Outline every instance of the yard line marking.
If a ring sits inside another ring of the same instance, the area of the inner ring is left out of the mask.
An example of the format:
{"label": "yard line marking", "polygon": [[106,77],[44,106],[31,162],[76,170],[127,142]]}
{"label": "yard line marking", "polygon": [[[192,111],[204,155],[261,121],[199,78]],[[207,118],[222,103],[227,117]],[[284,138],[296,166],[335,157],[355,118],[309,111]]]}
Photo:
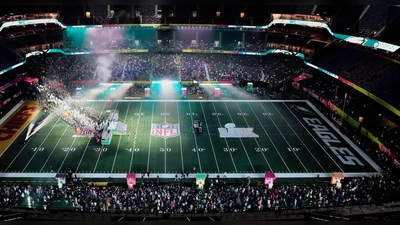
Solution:
{"label": "yard line marking", "polygon": [[[7,167],[5,170],[6,172],[8,169],[13,163],[25,148],[27,146],[28,146],[29,141],[30,143],[31,138],[29,138],[27,142],[21,149],[19,152],[14,158],[11,162]],[[61,118],[58,118],[56,123],[53,126],[51,130],[53,130],[56,125],[60,119]],[[48,136],[50,133],[49,131]],[[21,133],[20,136],[22,133],[21,131]]]}
{"label": "yard line marking", "polygon": [[[149,170],[150,157],[151,145],[151,141],[152,133],[151,135],[152,130],[150,129],[149,145],[148,154],[147,170],[148,172]],[[153,122],[154,112],[154,105],[155,103],[153,101],[152,109],[151,122],[150,124],[154,123]]]}
{"label": "yard line marking", "polygon": [[[200,160],[199,153],[200,152],[196,151],[198,159],[200,172],[202,172],[201,162]],[[189,109],[191,117],[192,124],[194,122],[190,103],[189,101],[188,106],[189,104]],[[196,137],[196,133],[194,132],[193,131],[193,135],[195,142],[196,149],[198,149],[198,145]]]}
{"label": "yard line marking", "polygon": [[[117,150],[116,150],[114,158],[112,167],[111,169],[111,173],[113,172],[117,156],[117,155],[119,148],[122,137],[122,135],[120,135],[119,140],[117,147]],[[126,120],[127,116],[130,106],[130,101],[128,104],[128,108],[127,108],[124,120],[125,125],[126,124]]]}
{"label": "yard line marking", "polygon": [[[311,152],[307,146],[301,139],[293,129],[284,117],[276,107],[274,104],[275,103],[271,103],[272,105],[276,110],[282,118],[288,125],[288,126],[293,132],[299,140],[311,155],[318,164],[323,171],[323,172],[327,172],[325,170],[320,163]],[[288,109],[297,120],[301,123],[297,118],[292,112],[289,108]],[[284,105],[287,107],[285,103],[281,103]],[[306,127],[305,129],[307,130]],[[312,134],[311,136],[313,136]]]}
{"label": "yard line marking", "polygon": [[[253,171],[254,173],[255,171],[255,170],[251,161],[247,152],[247,150],[242,140],[242,138],[239,138],[240,142],[241,142],[242,146],[244,149],[246,155],[248,159],[250,164]],[[227,106],[226,102],[224,102],[225,107],[227,111],[232,122],[234,121],[231,115],[230,111]],[[238,105],[238,107],[240,111],[241,113],[241,111],[239,107]],[[247,124],[247,121],[246,122]]]}
{"label": "yard line marking", "polygon": [[[220,172],[219,165],[217,159],[214,148],[214,145],[212,141],[210,132],[208,128],[209,126],[207,124],[206,115],[204,118],[205,121],[204,121],[207,128],[207,130],[209,138],[211,145],[211,149],[212,147],[214,157],[216,164],[218,172],[219,174]],[[201,101],[200,103],[202,110],[203,115],[205,115],[204,109]]]}
{"label": "yard line marking", "polygon": [[[45,162],[39,172],[42,172],[43,169],[52,155],[54,151],[58,145],[59,143],[63,138],[62,138],[67,130],[68,127],[67,126],[57,142],[56,145],[54,145],[53,149],[49,155],[48,156]],[[29,164],[30,160],[29,162],[26,164]],[[26,165],[27,166],[23,169],[26,170],[24,169],[28,166]],[[42,140],[45,141],[45,140],[46,139]],[[32,158],[31,159],[32,161]]]}
{"label": "yard line marking", "polygon": [[[183,153],[182,144],[182,135],[179,135],[180,143],[181,156],[182,168],[182,172],[186,171],[184,169]],[[177,108],[178,123],[179,122],[180,122],[179,106],[179,104],[176,104]]]}
{"label": "yard line marking", "polygon": [[[39,151],[35,151],[35,152],[32,156],[31,158],[25,166],[23,170],[22,169],[22,173],[27,167],[33,159],[37,153]],[[47,138],[50,134],[53,129],[54,129],[55,125],[53,125],[52,129],[50,131],[43,140],[39,146],[40,147],[41,147]],[[63,135],[67,129],[67,126],[66,129],[65,128]],[[60,119],[60,117],[57,121],[57,124],[58,122]],[[60,138],[61,140],[61,137]]]}
{"label": "yard line marking", "polygon": [[[279,132],[281,136],[282,136],[286,143],[291,149],[292,147],[288,141],[284,136],[281,131],[280,132],[279,126],[276,125],[274,121],[269,114],[267,116],[269,117],[271,121]],[[296,153],[296,152],[293,151],[294,154],[299,161],[302,165],[306,171],[307,173],[308,171],[307,169],[301,160],[299,158]],[[264,110],[264,112],[267,112],[262,104],[260,103],[261,106]]]}
{"label": "yard line marking", "polygon": [[[87,150],[87,148],[90,142],[90,138],[87,144],[84,152],[83,155],[82,155],[77,167],[75,171],[78,171],[78,167],[79,168],[84,157]],[[106,102],[103,106],[103,109],[102,107],[101,113],[103,112],[105,107],[107,104]],[[94,105],[93,103],[92,108]]]}
{"label": "yard line marking", "polygon": [[[97,166],[99,161],[104,148],[103,149],[103,145],[102,144],[101,150],[99,154],[98,158],[94,167],[93,172],[94,173],[97,168]],[[115,112],[119,103],[118,101],[114,109],[114,113]],[[102,113],[104,109],[105,108],[103,108]],[[113,100],[112,102],[114,102]],[[111,107],[111,104],[110,105]]]}
{"label": "yard line marking", "polygon": [[[239,106],[237,102],[236,103],[236,104],[239,110],[242,115],[242,116],[246,123],[249,128],[249,125],[247,121],[247,120],[242,112],[242,111]],[[262,155],[269,167],[271,172],[273,172],[273,171],[269,163],[264,154],[265,153],[261,151]],[[253,138],[255,142],[256,142],[258,147],[261,148],[261,145],[260,147],[259,143],[255,137]],[[247,150],[246,153],[247,155]]]}
{"label": "yard line marking", "polygon": [[[233,161],[233,165],[235,169],[236,174],[238,172],[237,169],[236,165],[233,158],[232,153],[229,151],[229,153],[231,157],[232,163]],[[227,147],[229,148],[227,149],[230,149],[229,145],[226,138],[224,137],[225,142]],[[222,127],[220,120],[218,116],[218,115],[216,116],[219,123],[219,126]],[[212,102],[213,107],[215,112],[217,112],[216,108],[214,104],[214,102]]]}
{"label": "yard line marking", "polygon": [[292,114],[299,122],[304,129],[308,132],[315,141],[324,151],[328,156],[337,166],[344,174],[344,171],[338,164],[328,153],[324,147],[320,144],[314,136],[305,126],[290,109],[285,103],[284,104]]}
{"label": "yard line marking", "polygon": [[[143,104],[141,101],[140,105],[138,117],[136,125],[136,128],[134,137],[132,138],[135,138],[135,134],[136,135],[137,135],[138,131],[139,123],[142,107],[142,103]],[[134,153],[135,151],[134,150],[136,146],[136,138],[135,141],[134,140],[132,148],[133,150],[131,155],[131,159],[129,169],[128,171],[131,172],[132,164]]]}
{"label": "yard line marking", "polygon": [[[275,151],[277,152],[280,157],[282,161],[285,165],[288,171],[291,173],[291,171],[287,165],[285,161],[277,149],[276,145],[275,145],[267,131],[266,131],[264,126],[262,126],[262,123],[255,112],[253,108],[250,104],[248,101],[248,103],[253,113],[260,124],[266,135],[269,139],[271,143],[274,147]],[[265,109],[264,110],[265,112]]]}
{"label": "yard line marking", "polygon": [[[68,151],[63,160],[58,170],[57,169],[57,173],[59,173],[68,155],[71,151]],[[77,139],[77,137],[75,137],[71,145],[70,146],[70,150],[71,148]]]}
{"label": "yard line marking", "polygon": [[[166,174],[166,166],[167,162],[166,157],[167,156],[166,153],[167,153],[166,148],[167,150],[166,142],[166,138],[164,138],[164,157],[165,171]],[[166,109],[166,102],[164,102],[164,122],[168,122],[166,120],[166,112],[167,114]]]}
{"label": "yard line marking", "polygon": [[83,154],[79,162],[77,168],[76,166],[75,172],[77,172],[79,168],[82,161],[83,157],[85,154],[89,145],[91,138],[89,138],[87,143]]}
{"label": "yard line marking", "polygon": [[101,150],[98,156],[98,158],[94,167],[93,172],[94,174],[95,172],[97,167],[101,154],[102,153],[104,148],[103,149],[103,144],[101,147]]}
{"label": "yard line marking", "polygon": [[[65,126],[66,128],[63,133],[60,137],[57,143],[54,147],[52,151],[46,160],[41,169],[40,172],[42,172],[42,171],[50,158],[54,151],[56,147],[62,138],[62,137],[69,126]],[[93,107],[94,103],[93,101],[91,108]],[[89,141],[90,143],[90,139],[89,137]]]}

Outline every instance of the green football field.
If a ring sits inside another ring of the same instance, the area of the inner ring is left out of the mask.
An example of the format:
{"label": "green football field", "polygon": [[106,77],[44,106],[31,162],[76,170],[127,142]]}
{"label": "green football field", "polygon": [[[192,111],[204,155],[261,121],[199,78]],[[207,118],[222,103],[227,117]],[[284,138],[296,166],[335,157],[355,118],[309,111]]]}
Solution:
{"label": "green football field", "polygon": [[[101,146],[94,138],[84,137],[73,137],[74,129],[55,116],[26,143],[22,144],[28,129],[25,129],[0,157],[0,172],[3,177],[19,177],[52,176],[56,173],[71,170],[84,177],[123,177],[128,173],[150,172],[150,174],[173,178],[176,173],[187,172],[192,173],[195,166],[197,172],[221,175],[226,172],[228,177],[263,177],[265,172],[274,172],[277,177],[314,177],[318,174],[322,177],[329,177],[334,172],[343,172],[346,177],[380,173],[381,169],[347,138],[340,133],[310,102],[290,100],[285,101],[271,100],[186,100],[89,100],[84,102],[105,117],[107,110],[119,112],[119,121],[126,123],[128,135],[114,135],[110,145]],[[235,124],[234,132],[241,137],[226,137],[225,124],[229,123]],[[192,132],[193,121],[198,117],[204,125],[202,133]],[[250,128],[257,137],[243,137],[243,128]],[[173,134],[163,131],[164,125],[176,127],[177,133]],[[50,173],[52,167],[55,173]]]}

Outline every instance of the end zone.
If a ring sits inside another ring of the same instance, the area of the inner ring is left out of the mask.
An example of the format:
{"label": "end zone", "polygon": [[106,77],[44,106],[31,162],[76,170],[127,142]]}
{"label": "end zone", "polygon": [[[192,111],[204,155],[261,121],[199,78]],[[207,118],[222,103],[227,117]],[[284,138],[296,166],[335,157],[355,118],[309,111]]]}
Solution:
{"label": "end zone", "polygon": [[40,111],[40,107],[37,102],[25,102],[20,105],[18,109],[13,112],[0,126],[0,157],[15,140],[19,135],[28,125],[32,120]]}

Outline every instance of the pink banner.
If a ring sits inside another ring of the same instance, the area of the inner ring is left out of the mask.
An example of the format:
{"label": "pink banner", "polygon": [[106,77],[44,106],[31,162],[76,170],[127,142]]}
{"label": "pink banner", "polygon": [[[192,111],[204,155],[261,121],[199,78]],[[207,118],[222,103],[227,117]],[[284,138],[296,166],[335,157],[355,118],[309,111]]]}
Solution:
{"label": "pink banner", "polygon": [[38,81],[38,78],[30,76],[31,75],[25,75],[21,76],[23,81],[25,81],[29,83],[36,82]]}
{"label": "pink banner", "polygon": [[301,74],[293,78],[292,80],[297,82],[308,79],[313,77],[313,75],[305,73],[301,73]]}

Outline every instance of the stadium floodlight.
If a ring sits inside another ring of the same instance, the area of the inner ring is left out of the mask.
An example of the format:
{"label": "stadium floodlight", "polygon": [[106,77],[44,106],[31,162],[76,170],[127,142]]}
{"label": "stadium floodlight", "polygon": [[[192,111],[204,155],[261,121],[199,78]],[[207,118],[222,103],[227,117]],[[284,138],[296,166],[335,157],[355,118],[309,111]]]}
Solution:
{"label": "stadium floodlight", "polygon": [[163,85],[168,85],[172,84],[172,81],[170,80],[162,80],[161,83]]}
{"label": "stadium floodlight", "polygon": [[230,83],[201,83],[198,85],[207,86],[221,85],[224,86],[232,86],[232,84]]}
{"label": "stadium floodlight", "polygon": [[115,83],[99,83],[99,86],[111,86],[115,85]]}
{"label": "stadium floodlight", "polygon": [[177,81],[176,81],[164,79],[165,80],[152,81],[152,84],[160,84],[165,85],[176,84],[179,82]]}

